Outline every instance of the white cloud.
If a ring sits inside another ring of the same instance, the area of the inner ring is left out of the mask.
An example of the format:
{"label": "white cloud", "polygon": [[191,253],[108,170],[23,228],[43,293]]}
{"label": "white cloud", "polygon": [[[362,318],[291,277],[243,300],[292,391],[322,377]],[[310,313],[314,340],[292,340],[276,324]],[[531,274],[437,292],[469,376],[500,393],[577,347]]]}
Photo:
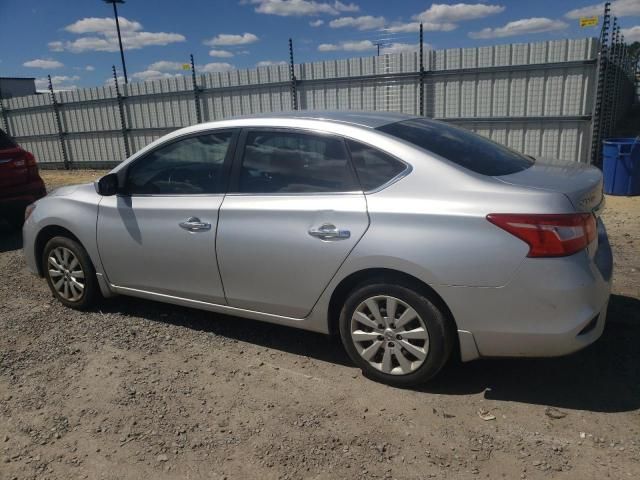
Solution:
{"label": "white cloud", "polygon": [[61,41],[53,41],[48,43],[48,46],[51,51],[56,52],[60,52],[64,51],[64,43]]}
{"label": "white cloud", "polygon": [[345,28],[343,27],[355,28],[359,30],[367,30],[382,28],[386,22],[385,18],[381,16],[377,17],[371,16],[349,17],[336,18],[328,23],[331,28]]}
{"label": "white cloud", "polygon": [[[628,16],[640,16],[640,0],[614,0],[611,4],[611,13],[619,17]],[[578,19],[585,16],[601,16],[604,11],[604,2],[603,2],[571,10],[565,14],[565,17],[571,19]]]}
{"label": "white cloud", "polygon": [[220,34],[214,37],[203,42],[205,45],[212,46],[228,46],[243,45],[253,43],[259,40],[259,39],[255,34],[246,32],[242,35],[236,34]]}
{"label": "white cloud", "polygon": [[318,51],[322,52],[341,51],[355,51],[357,52],[371,50],[375,49],[376,47],[371,41],[367,40],[360,41],[348,41],[342,42],[338,44],[320,44],[318,47]]}
{"label": "white cloud", "polygon": [[[64,29],[68,32],[76,34],[97,33],[106,33],[116,31],[116,23],[114,18],[107,17],[105,18],[90,17],[88,18],[84,18],[66,26]],[[123,17],[118,17],[121,33],[138,31],[142,29],[142,25],[136,21],[131,21]]]}
{"label": "white cloud", "polygon": [[[48,44],[50,51],[69,51],[73,53],[81,53],[87,51],[101,51],[114,52],[119,50],[116,28],[114,19],[90,17],[79,20],[65,27],[66,32],[83,35],[92,34],[69,41],[53,41]],[[175,33],[142,31],[142,25],[138,22],[129,20],[123,17],[119,17],[121,29],[123,48],[127,50],[140,49],[149,46],[163,46],[174,43],[187,41],[183,35]]]}
{"label": "white cloud", "polygon": [[[189,73],[182,67],[189,62],[179,62],[162,60],[150,64],[147,69],[141,72],[134,73],[132,77],[142,80],[151,80],[161,78],[169,78],[181,75],[188,75]],[[224,62],[213,62],[204,64],[196,64],[195,68],[197,73],[221,72],[231,70],[235,68],[232,64]],[[169,73],[171,72],[182,72],[180,73]]]}
{"label": "white cloud", "polygon": [[213,57],[222,58],[229,58],[234,56],[234,53],[230,52],[231,51],[217,49],[213,49],[209,51],[209,56]]}
{"label": "white cloud", "polygon": [[621,33],[624,35],[626,44],[627,43],[640,42],[640,26],[634,26],[629,28],[625,28],[621,29]]}
{"label": "white cloud", "polygon": [[95,67],[91,65],[87,65],[86,67],[85,65],[85,70],[88,71],[95,71]]}
{"label": "white cloud", "polygon": [[[420,22],[410,22],[408,23],[394,23],[383,29],[386,31],[392,33],[412,33],[419,32],[420,26]],[[423,31],[450,31],[457,28],[456,24],[447,22],[441,23],[423,22]]]}
{"label": "white cloud", "polygon": [[30,60],[23,63],[23,66],[31,68],[52,69],[60,68],[64,67],[64,64],[56,60],[50,59],[33,59],[35,60]]}
{"label": "white cloud", "polygon": [[256,67],[265,67],[277,65],[285,65],[289,64],[285,61],[276,61],[267,60],[263,61],[259,61],[256,65]]}
{"label": "white cloud", "polygon": [[143,71],[133,73],[131,76],[135,79],[141,81],[148,81],[176,77],[182,75],[178,73],[161,72],[157,70],[148,69]]}
{"label": "white cloud", "polygon": [[554,20],[547,18],[529,18],[510,22],[501,27],[491,28],[486,28],[479,31],[469,33],[469,37],[476,39],[484,39],[499,38],[519,35],[564,30],[569,26],[564,22],[559,20]]}
{"label": "white cloud", "polygon": [[146,70],[153,70],[162,72],[169,71],[173,71],[182,70],[182,66],[187,63],[162,60],[153,63],[148,66]]}
{"label": "white cloud", "polygon": [[[104,85],[107,86],[111,86],[111,87],[115,86],[115,83],[113,77],[109,77],[104,81]],[[119,76],[117,77],[119,86],[123,85],[124,83],[124,78],[123,76]]]}
{"label": "white cloud", "polygon": [[456,22],[483,18],[491,15],[503,12],[506,8],[500,5],[476,4],[457,3],[452,5],[446,4],[433,4],[426,10],[412,17],[415,20],[426,22],[432,22],[436,23],[445,22]]}
{"label": "white cloud", "polygon": [[321,26],[325,23],[324,20],[320,19],[318,19],[316,20],[310,21],[309,24],[312,27],[317,27]]}
{"label": "white cloud", "polygon": [[202,65],[196,65],[196,71],[199,72],[211,73],[218,72],[223,72],[235,69],[234,65],[224,62],[213,62]]}
{"label": "white cloud", "polygon": [[256,5],[255,10],[258,13],[282,16],[307,16],[323,14],[337,15],[343,12],[354,12],[359,11],[359,7],[353,3],[346,4],[336,0],[333,3],[321,2],[313,0],[249,0],[249,3]]}
{"label": "white cloud", "polygon": [[[79,88],[72,82],[75,82],[81,78],[77,75],[71,76],[58,75],[60,76],[52,76],[51,78],[52,84],[54,91],[60,91],[73,90]],[[48,81],[47,77],[41,77],[35,79],[35,85],[37,91],[48,91]]]}

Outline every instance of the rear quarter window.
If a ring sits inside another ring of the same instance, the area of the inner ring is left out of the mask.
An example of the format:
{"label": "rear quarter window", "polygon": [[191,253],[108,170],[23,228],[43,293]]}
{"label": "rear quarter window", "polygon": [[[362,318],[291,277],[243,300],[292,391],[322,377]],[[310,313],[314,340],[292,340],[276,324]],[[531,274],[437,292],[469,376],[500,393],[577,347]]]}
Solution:
{"label": "rear quarter window", "polygon": [[378,130],[391,135],[444,158],[449,161],[476,173],[489,176],[498,176],[512,174],[527,169],[534,163],[532,159],[508,148],[467,130],[440,122],[427,119],[417,118],[389,124],[379,127]]}
{"label": "rear quarter window", "polygon": [[391,181],[406,169],[407,165],[379,150],[370,146],[351,140],[347,140],[347,144],[351,155],[351,159],[362,187],[364,191],[371,191],[379,188]]}

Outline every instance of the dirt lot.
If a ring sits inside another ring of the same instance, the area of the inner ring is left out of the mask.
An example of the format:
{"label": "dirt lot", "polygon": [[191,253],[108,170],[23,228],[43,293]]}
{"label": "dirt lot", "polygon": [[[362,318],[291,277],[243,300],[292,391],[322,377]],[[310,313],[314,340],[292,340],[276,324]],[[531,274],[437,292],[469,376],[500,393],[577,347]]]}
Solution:
{"label": "dirt lot", "polygon": [[[104,302],[97,310],[81,314],[63,307],[51,297],[44,281],[28,274],[22,257],[19,236],[1,230],[0,236],[0,479],[242,478],[449,478],[640,479],[640,198],[609,198],[605,216],[616,257],[615,283],[606,332],[596,344],[573,356],[546,360],[486,360],[448,367],[433,384],[414,390],[393,389],[367,380],[352,366],[337,341],[316,334],[142,300],[119,298]],[[75,174],[42,172],[50,186],[101,173]],[[497,418],[483,421],[478,412],[489,412]]]}

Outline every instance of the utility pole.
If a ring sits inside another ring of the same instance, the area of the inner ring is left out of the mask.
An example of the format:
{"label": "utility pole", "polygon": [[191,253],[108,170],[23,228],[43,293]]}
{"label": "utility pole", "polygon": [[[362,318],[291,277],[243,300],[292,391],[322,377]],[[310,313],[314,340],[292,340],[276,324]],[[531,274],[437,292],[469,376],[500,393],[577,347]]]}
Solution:
{"label": "utility pole", "polygon": [[115,18],[118,39],[121,58],[123,72],[125,84],[128,84],[128,80],[123,49],[120,29],[117,8],[117,4],[125,4],[124,0],[102,0],[108,4],[112,4]]}

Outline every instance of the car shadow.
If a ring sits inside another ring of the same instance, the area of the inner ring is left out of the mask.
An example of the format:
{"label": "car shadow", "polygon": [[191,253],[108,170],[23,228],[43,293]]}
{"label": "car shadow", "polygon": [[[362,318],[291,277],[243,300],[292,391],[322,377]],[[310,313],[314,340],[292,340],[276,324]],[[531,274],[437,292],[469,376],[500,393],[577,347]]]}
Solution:
{"label": "car shadow", "polygon": [[[588,348],[569,356],[544,359],[486,359],[468,363],[451,362],[432,382],[414,389],[419,392],[452,395],[470,395],[484,392],[486,399],[551,406],[561,408],[605,412],[633,411],[640,408],[640,300],[628,296],[612,295],[609,305],[607,325],[601,338]],[[346,366],[353,366],[338,338],[311,332],[235,317],[127,297],[118,297],[104,302],[101,309],[106,312],[118,312],[141,317],[158,322],[172,324],[302,356]]]}
{"label": "car shadow", "polygon": [[297,355],[304,356],[344,366],[352,366],[351,362],[338,339],[323,334],[237,317],[131,297],[120,296],[103,301],[100,310],[105,313],[122,313],[147,319],[156,322],[171,324],[219,336]]}
{"label": "car shadow", "polygon": [[22,249],[22,233],[20,229],[11,228],[11,227],[0,219],[0,253],[2,253]]}
{"label": "car shadow", "polygon": [[483,392],[486,399],[552,406],[560,408],[605,412],[620,412],[640,409],[640,300],[628,296],[612,295],[609,305],[606,327],[601,339],[585,349],[569,356],[541,359],[488,359],[466,364],[452,363],[431,383],[419,388],[422,392],[456,395],[465,395]]}

